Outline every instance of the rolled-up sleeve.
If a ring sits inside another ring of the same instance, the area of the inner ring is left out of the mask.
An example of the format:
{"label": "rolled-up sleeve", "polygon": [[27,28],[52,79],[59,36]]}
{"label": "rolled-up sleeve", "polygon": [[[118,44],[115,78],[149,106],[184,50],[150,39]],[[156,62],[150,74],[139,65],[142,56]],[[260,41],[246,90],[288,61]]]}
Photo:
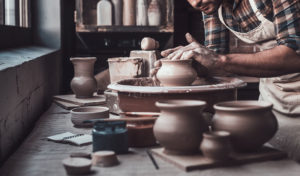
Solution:
{"label": "rolled-up sleeve", "polygon": [[205,43],[204,41],[205,46],[219,54],[227,54],[229,51],[229,32],[227,28],[222,24],[218,17],[218,14],[216,13],[211,15],[207,15],[203,13],[203,19],[205,31]]}
{"label": "rolled-up sleeve", "polygon": [[278,45],[284,45],[294,50],[299,54],[300,54],[300,1],[298,0],[273,0],[274,20],[274,21],[276,28],[275,28],[277,36],[276,37]]}

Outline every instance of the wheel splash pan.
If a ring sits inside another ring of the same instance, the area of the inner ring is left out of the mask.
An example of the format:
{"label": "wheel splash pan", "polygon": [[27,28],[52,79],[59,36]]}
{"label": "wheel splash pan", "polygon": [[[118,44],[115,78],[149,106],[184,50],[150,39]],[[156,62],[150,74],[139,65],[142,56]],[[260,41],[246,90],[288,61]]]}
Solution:
{"label": "wheel splash pan", "polygon": [[151,78],[138,78],[122,80],[118,82],[110,84],[108,88],[114,91],[118,92],[119,105],[120,109],[124,112],[159,112],[159,109],[155,106],[155,102],[159,100],[174,99],[185,99],[202,100],[207,102],[207,106],[205,110],[209,112],[213,112],[213,104],[218,102],[232,100],[236,100],[237,88],[246,86],[246,83],[239,79],[232,77],[215,77],[207,79],[198,79],[190,86],[167,87],[155,86]]}

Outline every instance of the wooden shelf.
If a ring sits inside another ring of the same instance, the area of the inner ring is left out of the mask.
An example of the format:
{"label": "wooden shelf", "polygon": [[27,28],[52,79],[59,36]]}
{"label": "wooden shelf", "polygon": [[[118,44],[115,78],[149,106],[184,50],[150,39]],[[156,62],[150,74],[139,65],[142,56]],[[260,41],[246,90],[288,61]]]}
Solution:
{"label": "wooden shelf", "polygon": [[148,32],[155,33],[173,33],[174,31],[174,27],[172,26],[104,26],[86,25],[82,25],[80,26],[76,26],[76,32],[117,32],[136,32],[143,33],[143,32],[150,33]]}

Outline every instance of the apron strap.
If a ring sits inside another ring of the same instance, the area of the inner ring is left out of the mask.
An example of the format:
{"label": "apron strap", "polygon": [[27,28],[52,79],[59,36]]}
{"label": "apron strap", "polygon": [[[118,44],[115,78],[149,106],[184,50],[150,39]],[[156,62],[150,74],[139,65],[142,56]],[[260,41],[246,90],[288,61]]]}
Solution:
{"label": "apron strap", "polygon": [[257,18],[261,21],[262,21],[269,20],[265,18],[257,7],[257,6],[254,0],[249,0],[250,5]]}

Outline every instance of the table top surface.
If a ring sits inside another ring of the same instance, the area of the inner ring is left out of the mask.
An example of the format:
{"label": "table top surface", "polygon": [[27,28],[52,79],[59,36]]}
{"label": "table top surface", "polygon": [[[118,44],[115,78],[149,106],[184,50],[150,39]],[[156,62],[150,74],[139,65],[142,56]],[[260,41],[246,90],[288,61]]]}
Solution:
{"label": "table top surface", "polygon": [[[70,120],[71,116],[68,110],[65,110],[54,104],[42,116],[31,133],[26,139],[21,146],[4,164],[0,170],[0,175],[7,176],[11,175],[16,176],[22,175],[23,176],[58,176],[67,175],[62,165],[62,159],[69,157],[70,153],[79,152],[92,152],[92,145],[84,146],[75,146],[48,141],[44,138],[53,135],[66,132],[91,134],[91,129],[74,128]],[[154,156],[159,166],[159,170],[156,169],[147,155],[145,148],[130,148],[130,154],[117,155],[120,161],[120,165],[113,167],[102,168],[98,167],[92,167],[93,172],[89,175],[122,176],[136,176],[140,175],[147,176],[163,175],[170,176],[181,175],[214,176],[248,176],[265,175],[280,176],[284,175],[293,176],[299,176],[300,170],[300,165],[295,161],[288,159],[279,160],[254,163],[231,167],[218,168],[186,172]]]}

